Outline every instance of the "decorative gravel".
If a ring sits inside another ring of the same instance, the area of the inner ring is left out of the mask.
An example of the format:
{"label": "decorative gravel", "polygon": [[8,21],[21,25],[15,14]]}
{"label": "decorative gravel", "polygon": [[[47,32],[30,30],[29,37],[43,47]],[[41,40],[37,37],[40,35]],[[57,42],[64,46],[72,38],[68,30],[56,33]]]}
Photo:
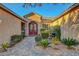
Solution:
{"label": "decorative gravel", "polygon": [[[26,37],[24,40],[18,43],[14,46],[8,49],[8,51],[0,53],[0,56],[79,56],[79,51],[77,50],[70,49],[72,50],[70,50],[65,47],[62,45],[60,45],[56,47],[56,46],[53,47],[43,48],[40,46],[36,46],[35,41],[35,37]],[[59,48],[57,50],[57,47]]]}

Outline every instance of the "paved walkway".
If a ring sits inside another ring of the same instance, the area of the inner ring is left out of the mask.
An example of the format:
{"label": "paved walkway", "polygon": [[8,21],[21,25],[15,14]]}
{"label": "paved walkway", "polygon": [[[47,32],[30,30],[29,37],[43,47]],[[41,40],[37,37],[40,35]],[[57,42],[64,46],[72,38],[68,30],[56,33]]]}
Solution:
{"label": "paved walkway", "polygon": [[70,55],[74,56],[75,55],[79,55],[79,51],[75,51],[71,50],[69,51],[62,48],[59,50],[54,49],[50,47],[49,47],[45,49],[41,47],[37,46],[35,46],[35,44],[34,37],[26,37],[25,39],[11,48],[9,48],[7,52],[0,53],[1,56],[47,56],[58,55],[62,56],[60,55]]}

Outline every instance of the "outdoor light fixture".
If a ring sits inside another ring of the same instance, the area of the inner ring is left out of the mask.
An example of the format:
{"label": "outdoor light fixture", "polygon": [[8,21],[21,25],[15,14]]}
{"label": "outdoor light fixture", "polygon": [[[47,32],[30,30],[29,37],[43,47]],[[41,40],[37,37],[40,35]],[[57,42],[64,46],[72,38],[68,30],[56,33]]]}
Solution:
{"label": "outdoor light fixture", "polygon": [[2,21],[3,20],[0,20],[0,24]]}

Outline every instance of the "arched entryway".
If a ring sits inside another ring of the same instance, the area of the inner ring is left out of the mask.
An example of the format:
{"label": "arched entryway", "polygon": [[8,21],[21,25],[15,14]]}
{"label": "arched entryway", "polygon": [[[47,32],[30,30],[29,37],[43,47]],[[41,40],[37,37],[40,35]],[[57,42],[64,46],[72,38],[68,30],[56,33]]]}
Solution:
{"label": "arched entryway", "polygon": [[38,34],[38,24],[36,22],[32,21],[29,23],[29,36],[34,36]]}

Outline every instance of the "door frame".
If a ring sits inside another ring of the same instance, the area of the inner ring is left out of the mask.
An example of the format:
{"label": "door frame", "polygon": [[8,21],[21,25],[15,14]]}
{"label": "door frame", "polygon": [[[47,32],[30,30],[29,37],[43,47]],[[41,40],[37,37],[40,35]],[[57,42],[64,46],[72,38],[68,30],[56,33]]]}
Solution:
{"label": "door frame", "polygon": [[[38,34],[38,24],[36,22],[32,21],[28,24],[29,26],[29,36],[34,36]],[[33,25],[33,29],[32,27],[33,31],[30,30],[30,29],[30,25]],[[36,31],[34,31],[34,23],[36,26]]]}

